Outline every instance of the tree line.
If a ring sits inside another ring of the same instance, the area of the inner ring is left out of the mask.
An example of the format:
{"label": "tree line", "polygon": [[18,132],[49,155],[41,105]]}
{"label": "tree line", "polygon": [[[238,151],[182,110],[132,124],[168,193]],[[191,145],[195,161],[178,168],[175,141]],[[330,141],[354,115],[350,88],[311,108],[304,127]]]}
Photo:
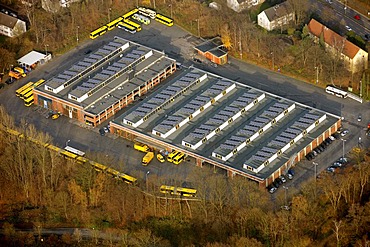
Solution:
{"label": "tree line", "polygon": [[[289,0],[290,9],[295,13],[295,20],[287,26],[286,32],[283,29],[271,32],[267,32],[256,25],[257,13],[277,3],[277,1],[267,1],[260,6],[254,7],[242,13],[236,13],[228,8],[225,1],[216,0],[222,10],[215,10],[208,7],[207,2],[192,0],[140,0],[134,1],[124,0],[118,1],[114,0],[110,1],[93,0],[74,3],[53,13],[47,12],[41,8],[41,0],[29,0],[33,5],[21,5],[18,0],[9,0],[8,4],[19,9],[19,13],[27,18],[29,31],[17,38],[6,39],[0,50],[0,54],[3,58],[0,65],[5,71],[18,58],[33,49],[43,50],[47,49],[56,55],[74,47],[77,43],[87,39],[89,32],[119,16],[138,5],[153,7],[158,11],[174,18],[176,23],[194,34],[205,38],[217,36],[221,36],[230,54],[241,59],[315,83],[317,79],[320,85],[333,84],[340,86],[351,86],[355,92],[360,90],[360,80],[363,80],[364,93],[370,87],[368,78],[363,71],[353,74],[345,69],[342,59],[338,56],[331,56],[326,53],[323,44],[315,44],[309,36],[304,27],[312,17],[322,21],[331,13],[326,13],[322,17],[310,12],[308,1]],[[334,31],[339,27],[333,27]]]}
{"label": "tree line", "polygon": [[[0,237],[0,241],[14,246],[33,246],[41,240],[41,228],[70,227],[77,228],[73,234],[53,235],[47,237],[45,241],[50,245],[68,245],[72,244],[86,246],[114,245],[121,246],[288,246],[364,246],[369,241],[368,236],[370,225],[370,204],[369,200],[370,188],[370,153],[363,151],[351,157],[354,163],[335,175],[323,174],[317,179],[309,181],[298,190],[290,187],[286,202],[283,192],[272,198],[265,190],[259,189],[256,183],[241,177],[226,179],[223,174],[215,174],[213,169],[193,167],[188,178],[194,188],[198,190],[196,200],[183,200],[159,193],[159,186],[172,178],[175,187],[179,182],[173,177],[152,175],[148,181],[148,186],[130,186],[105,174],[99,173],[89,166],[74,163],[43,147],[9,134],[1,128],[0,133],[0,187],[0,196],[3,233]],[[22,124],[18,130],[26,135],[44,142],[53,142],[49,136],[39,132],[31,125]],[[0,111],[0,125],[16,128],[12,118],[1,106]],[[17,233],[15,227],[24,227],[34,229],[31,233]],[[79,228],[89,228],[90,238],[83,239]],[[289,210],[280,209],[287,201],[290,206]]]}

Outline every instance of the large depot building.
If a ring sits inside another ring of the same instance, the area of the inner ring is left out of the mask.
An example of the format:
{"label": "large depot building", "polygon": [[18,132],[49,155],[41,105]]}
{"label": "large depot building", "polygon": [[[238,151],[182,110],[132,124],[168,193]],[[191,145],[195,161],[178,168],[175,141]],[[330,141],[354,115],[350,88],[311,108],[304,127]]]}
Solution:
{"label": "large depot building", "polygon": [[239,175],[246,177],[258,182],[262,188],[269,184],[278,176],[284,173],[289,167],[302,159],[309,152],[337,130],[341,124],[340,117],[322,111],[239,83],[198,69],[190,67],[182,72],[165,84],[161,85],[151,94],[110,123],[111,131],[129,140],[143,142],[156,149],[178,150],[195,159],[198,166],[209,164],[226,170],[230,176]]}
{"label": "large depot building", "polygon": [[176,72],[176,61],[169,58],[162,52],[117,37],[88,55],[65,71],[48,80],[34,92],[35,103],[60,112],[71,118],[95,126],[105,121],[139,97],[151,90],[147,95],[134,103],[122,114],[110,122],[111,132],[129,140],[143,142],[155,149],[177,150],[186,153],[199,167],[206,164],[225,169],[230,176],[241,175],[257,182],[263,188],[301,159],[309,152],[340,127],[341,123],[340,117],[239,83],[199,69],[191,67]]}
{"label": "large depot building", "polygon": [[112,41],[89,54],[66,70],[48,80],[40,87],[34,90],[34,103],[56,111],[58,111],[69,117],[93,126],[98,125],[132,102],[162,81],[177,70],[175,60],[169,58],[163,53],[118,37],[115,37]]}

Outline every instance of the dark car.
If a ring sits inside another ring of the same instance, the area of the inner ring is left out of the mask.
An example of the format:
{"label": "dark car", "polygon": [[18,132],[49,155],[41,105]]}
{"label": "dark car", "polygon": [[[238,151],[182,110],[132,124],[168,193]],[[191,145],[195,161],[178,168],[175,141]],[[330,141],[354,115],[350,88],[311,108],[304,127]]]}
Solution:
{"label": "dark car", "polygon": [[353,17],[357,20],[360,20],[361,19],[360,15],[356,15]]}
{"label": "dark car", "polygon": [[370,37],[370,35],[369,34],[365,34],[364,37],[366,41],[369,41]]}
{"label": "dark car", "polygon": [[274,187],[279,188],[279,184],[278,181],[274,180],[272,184]]}
{"label": "dark car", "polygon": [[293,177],[295,175],[295,171],[293,169],[289,169],[288,172],[289,175],[290,173]]}
{"label": "dark car", "polygon": [[9,85],[13,83],[15,80],[16,79],[14,79],[11,77],[9,78],[4,82]]}
{"label": "dark car", "polygon": [[202,63],[202,61],[201,60],[197,58],[193,58],[193,61],[198,63]]}
{"label": "dark car", "polygon": [[281,185],[283,184],[283,182],[280,178],[276,178],[275,181],[277,181],[278,184]]}
{"label": "dark car", "polygon": [[326,149],[327,145],[328,144],[322,143],[318,146],[320,147],[324,150],[321,151],[324,151]]}
{"label": "dark car", "polygon": [[308,161],[312,160],[314,156],[311,152],[309,153],[305,156]]}
{"label": "dark car", "polygon": [[313,150],[317,153],[320,154],[321,152],[321,150],[317,147]]}
{"label": "dark car", "polygon": [[106,132],[105,132],[104,128],[100,128],[102,129],[99,129],[99,132],[101,136],[104,136]]}

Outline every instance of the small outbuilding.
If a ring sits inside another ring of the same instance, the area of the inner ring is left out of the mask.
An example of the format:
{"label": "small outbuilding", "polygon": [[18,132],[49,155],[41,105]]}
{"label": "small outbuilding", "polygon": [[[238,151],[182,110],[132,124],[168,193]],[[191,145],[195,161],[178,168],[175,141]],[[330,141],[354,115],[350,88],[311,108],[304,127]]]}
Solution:
{"label": "small outbuilding", "polygon": [[27,54],[19,59],[17,61],[20,66],[33,69],[39,64],[43,64],[50,60],[51,60],[51,54],[44,54],[39,52],[33,51],[31,51],[31,52]]}
{"label": "small outbuilding", "polygon": [[208,40],[194,47],[198,54],[204,57],[205,57],[212,62],[216,64],[222,65],[227,63],[228,61],[228,53],[222,49],[221,49],[223,46],[222,42],[220,38],[215,38],[211,40]]}

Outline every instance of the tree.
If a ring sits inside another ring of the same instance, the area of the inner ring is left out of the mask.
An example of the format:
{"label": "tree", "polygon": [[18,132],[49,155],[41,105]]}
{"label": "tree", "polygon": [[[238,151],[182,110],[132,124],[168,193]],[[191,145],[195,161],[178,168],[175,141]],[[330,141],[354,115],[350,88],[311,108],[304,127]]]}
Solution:
{"label": "tree", "polygon": [[221,36],[221,39],[225,48],[229,50],[232,48],[232,43],[230,35],[230,29],[228,23],[225,23],[221,28],[220,32]]}

